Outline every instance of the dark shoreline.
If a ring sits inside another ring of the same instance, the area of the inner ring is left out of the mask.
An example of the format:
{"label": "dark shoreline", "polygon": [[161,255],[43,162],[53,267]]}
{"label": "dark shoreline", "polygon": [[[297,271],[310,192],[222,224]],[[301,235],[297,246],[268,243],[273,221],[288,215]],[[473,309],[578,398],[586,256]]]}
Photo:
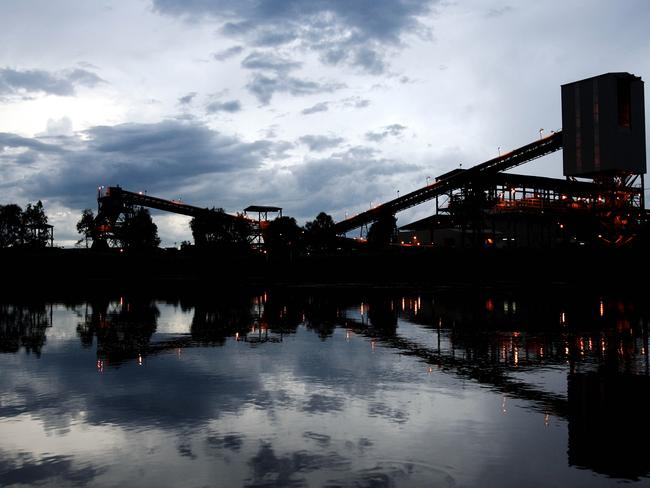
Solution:
{"label": "dark shoreline", "polygon": [[265,287],[353,289],[380,289],[429,290],[460,287],[544,289],[550,287],[572,289],[597,289],[605,291],[629,291],[642,292],[644,279],[650,270],[650,257],[641,249],[593,249],[575,248],[553,249],[412,249],[367,250],[331,255],[305,256],[293,259],[274,259],[262,254],[234,255],[160,250],[149,254],[110,252],[100,252],[84,249],[0,249],[0,260],[4,278],[0,287],[5,294],[18,295],[47,291],[92,293],[116,289],[192,292]]}

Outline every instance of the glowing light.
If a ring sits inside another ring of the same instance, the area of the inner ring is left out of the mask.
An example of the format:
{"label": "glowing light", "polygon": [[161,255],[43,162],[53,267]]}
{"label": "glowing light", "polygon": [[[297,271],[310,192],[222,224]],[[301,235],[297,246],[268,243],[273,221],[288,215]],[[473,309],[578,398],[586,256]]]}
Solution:
{"label": "glowing light", "polygon": [[429,373],[427,374],[432,374],[433,370],[434,369],[430,366],[429,365],[427,372]]}
{"label": "glowing light", "polygon": [[239,332],[236,332],[235,337],[236,341],[239,341]]}
{"label": "glowing light", "polygon": [[544,416],[544,423],[545,427],[548,427],[550,422],[550,416],[547,412]]}
{"label": "glowing light", "polygon": [[519,363],[519,355],[518,348],[514,348],[514,353],[513,360],[515,368]]}
{"label": "glowing light", "polygon": [[138,356],[138,357],[137,361],[139,366],[142,366],[143,364],[143,359],[140,353]]}
{"label": "glowing light", "polygon": [[560,315],[560,324],[562,325],[566,325],[566,316],[564,310]]}
{"label": "glowing light", "polygon": [[600,300],[599,311],[600,317],[603,317],[604,315],[604,303],[602,299]]}
{"label": "glowing light", "polygon": [[403,312],[405,309],[405,298],[402,298],[402,301],[401,306]]}
{"label": "glowing light", "polygon": [[365,312],[364,303],[361,303],[360,310],[360,314],[363,316]]}
{"label": "glowing light", "polygon": [[99,373],[103,373],[104,369],[104,361],[102,360],[97,360],[96,365],[97,370]]}
{"label": "glowing light", "polygon": [[377,342],[373,339],[372,341],[371,339],[371,349],[374,353],[376,347],[375,342]]}
{"label": "glowing light", "polygon": [[490,298],[489,297],[486,301],[485,305],[486,311],[491,312],[495,311],[494,310],[494,303],[492,299]]}
{"label": "glowing light", "polygon": [[345,335],[346,341],[350,342],[349,341],[351,337],[351,332],[348,328],[348,330],[346,330],[346,337]]}

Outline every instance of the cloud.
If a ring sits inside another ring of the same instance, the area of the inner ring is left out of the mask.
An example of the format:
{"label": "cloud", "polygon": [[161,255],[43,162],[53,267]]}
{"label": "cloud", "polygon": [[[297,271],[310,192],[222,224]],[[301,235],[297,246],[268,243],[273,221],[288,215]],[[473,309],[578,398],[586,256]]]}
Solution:
{"label": "cloud", "polygon": [[354,96],[342,100],[343,106],[355,108],[366,108],[371,104],[370,100],[361,98],[362,97]]}
{"label": "cloud", "polygon": [[357,0],[353,2],[342,2],[338,0],[323,0],[306,2],[302,0],[285,0],[270,2],[231,0],[203,0],[199,1],[173,0],[154,0],[154,9],[161,13],[195,20],[202,19],[210,21],[224,22],[222,30],[225,35],[244,39],[252,45],[274,47],[297,42],[303,47],[319,53],[322,61],[329,64],[349,63],[371,73],[380,73],[387,67],[384,58],[387,47],[400,48],[404,34],[427,33],[419,19],[430,12],[435,0]]}
{"label": "cloud", "polygon": [[[0,133],[0,147],[12,148],[10,154],[0,153],[5,163],[3,171],[11,171],[12,177],[22,179],[21,191],[27,199],[48,198],[54,199],[72,208],[88,206],[89,197],[96,186],[119,184],[126,188],[143,189],[164,195],[168,192],[176,194],[178,188],[195,178],[239,172],[256,168],[265,160],[281,157],[289,144],[262,140],[248,143],[234,137],[224,135],[196,121],[166,120],[158,123],[142,124],[130,123],[111,126],[95,126],[78,136],[49,139],[41,137],[27,138],[8,133]],[[31,165],[29,169],[16,168],[20,157],[30,159]]]}
{"label": "cloud", "polygon": [[240,54],[244,51],[244,46],[237,45],[220,51],[213,54],[213,58],[218,61],[223,61],[232,57],[236,56]]}
{"label": "cloud", "polygon": [[67,117],[63,117],[60,119],[48,119],[46,127],[46,133],[51,136],[62,135],[69,136],[73,134],[72,127],[72,121]]}
{"label": "cloud", "polygon": [[249,91],[263,104],[268,104],[275,93],[288,93],[294,96],[302,96],[334,91],[344,87],[344,84],[334,83],[322,83],[314,81],[300,79],[282,74],[269,76],[262,74],[256,74],[246,86]]}
{"label": "cloud", "polygon": [[262,51],[255,51],[246,57],[241,64],[246,69],[255,70],[255,73],[247,85],[247,89],[263,104],[269,104],[275,92],[288,93],[295,96],[306,95],[324,92],[329,92],[345,87],[339,83],[323,83],[309,80],[305,80],[289,75],[290,72],[300,68],[303,64],[270,52]]}
{"label": "cloud", "polygon": [[33,94],[45,94],[63,96],[75,96],[77,86],[92,88],[103,81],[100,77],[90,71],[79,68],[57,72],[50,72],[43,70],[17,70],[10,68],[1,68],[0,73],[0,95],[7,95],[11,96]]}
{"label": "cloud", "polygon": [[66,151],[62,147],[53,144],[45,143],[38,139],[22,137],[11,133],[4,133],[0,132],[0,154],[7,148],[22,148],[46,154],[61,153]]}
{"label": "cloud", "polygon": [[502,16],[511,12],[515,9],[511,6],[506,5],[502,7],[494,8],[489,9],[486,15],[488,17],[489,17],[493,18]]}
{"label": "cloud", "polygon": [[400,136],[402,132],[407,128],[400,124],[391,124],[393,125],[385,126],[382,130],[378,131],[373,131],[365,133],[365,138],[370,141],[379,142],[389,136]]}
{"label": "cloud", "polygon": [[220,102],[216,101],[211,103],[206,106],[206,112],[209,113],[226,112],[233,113],[238,112],[242,109],[241,104],[238,100],[232,100],[225,102]]}
{"label": "cloud", "polygon": [[241,63],[242,67],[249,69],[262,70],[273,72],[279,74],[284,74],[301,67],[302,63],[287,59],[270,52],[255,51],[247,56]]}
{"label": "cloud", "polygon": [[303,164],[290,168],[293,185],[284,185],[298,189],[299,193],[292,197],[292,201],[302,201],[300,208],[293,210],[300,216],[308,217],[322,211],[330,212],[361,207],[365,210],[371,201],[377,202],[394,192],[394,181],[410,173],[416,172],[421,169],[418,165],[406,163],[382,157],[377,150],[363,146],[356,146],[345,150],[333,153],[325,157],[304,160]]}
{"label": "cloud", "polygon": [[344,142],[344,139],[340,137],[331,137],[320,135],[306,135],[299,138],[300,142],[308,146],[311,151],[321,151],[335,147],[339,145]]}
{"label": "cloud", "polygon": [[319,102],[312,106],[304,109],[300,112],[304,115],[308,115],[320,112],[324,112],[329,110],[329,106],[328,102]]}
{"label": "cloud", "polygon": [[190,104],[197,94],[196,92],[189,92],[189,93],[183,96],[178,99],[179,104],[184,105],[188,105]]}

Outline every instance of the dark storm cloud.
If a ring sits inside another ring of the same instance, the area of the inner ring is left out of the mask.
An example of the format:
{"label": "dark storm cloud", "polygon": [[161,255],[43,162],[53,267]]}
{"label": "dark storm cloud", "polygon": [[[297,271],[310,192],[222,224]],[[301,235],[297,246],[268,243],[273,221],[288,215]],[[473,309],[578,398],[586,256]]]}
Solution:
{"label": "dark storm cloud", "polygon": [[39,138],[24,138],[12,134],[0,133],[0,145],[26,149],[23,153],[40,162],[39,172],[26,176],[21,190],[29,198],[54,198],[72,207],[87,205],[88,196],[96,186],[119,184],[126,188],[141,189],[160,192],[173,191],[189,179],[199,176],[232,173],[257,168],[265,158],[276,158],[287,150],[287,143],[274,143],[264,140],[247,143],[233,137],[226,136],[199,123],[169,120],[151,124],[124,124],[113,126],[97,126],[86,131],[82,137],[56,139],[60,145],[45,143]]}
{"label": "dark storm cloud", "polygon": [[237,100],[231,100],[233,101],[221,102],[216,101],[211,103],[206,106],[206,112],[208,113],[227,112],[232,113],[239,112],[242,108],[241,103]]}
{"label": "dark storm cloud", "polygon": [[295,96],[309,95],[333,91],[344,87],[344,85],[336,83],[322,83],[308,80],[304,80],[294,77],[282,74],[268,76],[264,74],[257,73],[246,86],[249,91],[263,104],[268,104],[275,93],[288,93]]}
{"label": "dark storm cloud", "polygon": [[30,138],[23,137],[10,133],[4,133],[0,132],[0,155],[4,150],[6,148],[22,148],[43,153],[61,153],[66,151],[62,147],[52,144],[45,143],[39,140]]}
{"label": "dark storm cloud", "polygon": [[299,138],[300,142],[308,146],[311,151],[322,151],[326,149],[330,149],[339,145],[344,142],[344,139],[340,137],[332,137],[320,135],[306,135]]}
{"label": "dark storm cloud", "polygon": [[190,92],[184,96],[180,97],[178,100],[179,104],[183,105],[187,105],[190,104],[197,94],[196,92]]}
{"label": "dark storm cloud", "polygon": [[154,8],[161,13],[195,19],[203,18],[226,22],[222,30],[226,35],[244,38],[253,45],[264,46],[279,46],[298,41],[305,47],[319,52],[323,62],[333,64],[344,62],[354,65],[373,73],[378,73],[385,69],[384,53],[387,46],[399,46],[404,33],[417,33],[425,30],[418,18],[430,12],[434,0],[358,0],[351,2],[343,2],[339,0],[278,0],[271,2],[257,0],[154,0]]}
{"label": "dark storm cloud", "polygon": [[407,128],[400,124],[393,124],[388,126],[383,127],[380,131],[370,131],[365,134],[365,138],[370,141],[379,142],[389,136],[399,136]]}
{"label": "dark storm cloud", "polygon": [[218,61],[223,61],[238,55],[242,53],[244,50],[243,46],[237,45],[223,50],[213,54],[213,58]]}
{"label": "dark storm cloud", "polygon": [[309,115],[315,113],[328,111],[329,107],[329,106],[328,102],[319,102],[312,106],[302,110],[301,113],[305,115]]}
{"label": "dark storm cloud", "polygon": [[92,88],[103,81],[99,76],[87,70],[79,68],[58,72],[50,72],[42,70],[17,70],[10,68],[2,68],[0,71],[0,95],[17,95],[33,93],[42,93],[63,96],[74,96],[77,86],[84,86]]}

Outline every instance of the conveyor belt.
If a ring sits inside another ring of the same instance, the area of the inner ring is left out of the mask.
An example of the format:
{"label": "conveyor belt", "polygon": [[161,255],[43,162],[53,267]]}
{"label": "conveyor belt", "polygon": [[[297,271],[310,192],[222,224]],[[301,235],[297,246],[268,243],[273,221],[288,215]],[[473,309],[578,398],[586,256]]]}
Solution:
{"label": "conveyor belt", "polygon": [[562,148],[562,133],[559,131],[549,136],[514,150],[508,153],[475,166],[463,171],[454,173],[432,184],[409,193],[335,224],[335,232],[341,234],[375,221],[383,214],[393,214],[435,198],[435,197],[464,186],[470,182],[500,172],[504,171],[556,151]]}

